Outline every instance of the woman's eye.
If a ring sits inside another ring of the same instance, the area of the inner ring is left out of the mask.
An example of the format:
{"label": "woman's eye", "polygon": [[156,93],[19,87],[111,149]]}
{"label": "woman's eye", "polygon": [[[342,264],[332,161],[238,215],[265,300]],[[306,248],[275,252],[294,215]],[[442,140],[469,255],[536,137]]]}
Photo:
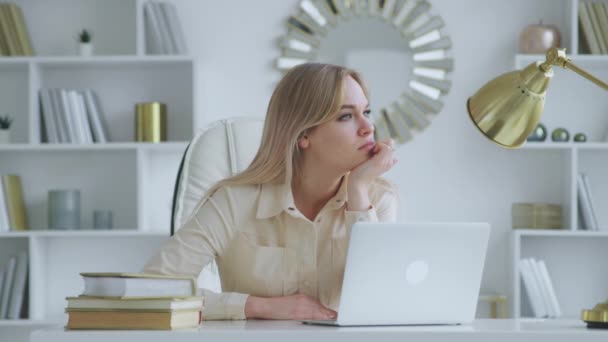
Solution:
{"label": "woman's eye", "polygon": [[367,117],[369,117],[371,114],[371,110],[367,110],[362,113]]}
{"label": "woman's eye", "polygon": [[348,119],[352,118],[352,114],[348,113],[349,114],[344,114],[340,116],[338,120],[340,121],[344,121]]}

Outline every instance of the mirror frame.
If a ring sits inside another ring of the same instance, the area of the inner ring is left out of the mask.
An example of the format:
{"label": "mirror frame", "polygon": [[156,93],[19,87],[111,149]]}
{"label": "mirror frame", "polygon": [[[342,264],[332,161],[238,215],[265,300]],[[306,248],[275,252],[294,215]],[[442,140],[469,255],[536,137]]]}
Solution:
{"label": "mirror frame", "polygon": [[377,140],[391,138],[401,145],[411,140],[417,132],[422,132],[430,125],[432,116],[439,113],[443,107],[442,97],[448,93],[451,87],[450,74],[453,70],[454,62],[450,54],[452,45],[451,39],[444,31],[444,21],[439,15],[430,13],[431,5],[427,0],[300,0],[297,12],[287,18],[287,33],[279,39],[280,55],[276,60],[275,67],[284,72],[297,65],[315,61],[323,38],[342,21],[356,20],[363,17],[377,18],[385,22],[391,28],[398,31],[403,41],[412,53],[413,66],[411,72],[412,78],[408,83],[409,87],[399,97],[373,115],[375,129],[374,134]]}

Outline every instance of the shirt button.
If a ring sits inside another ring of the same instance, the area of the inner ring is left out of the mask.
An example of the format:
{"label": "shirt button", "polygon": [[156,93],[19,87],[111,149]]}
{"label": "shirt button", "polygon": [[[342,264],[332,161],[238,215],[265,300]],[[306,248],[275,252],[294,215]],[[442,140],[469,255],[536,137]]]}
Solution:
{"label": "shirt button", "polygon": [[288,210],[292,211],[295,210],[293,207],[288,207]]}

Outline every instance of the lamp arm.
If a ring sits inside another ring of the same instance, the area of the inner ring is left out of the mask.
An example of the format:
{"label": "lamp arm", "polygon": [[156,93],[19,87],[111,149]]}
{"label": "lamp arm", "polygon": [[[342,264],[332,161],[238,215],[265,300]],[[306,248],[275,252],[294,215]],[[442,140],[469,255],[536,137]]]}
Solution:
{"label": "lamp arm", "polygon": [[544,72],[550,70],[552,65],[559,66],[565,69],[568,69],[573,71],[597,85],[606,90],[608,90],[608,84],[599,79],[572,63],[570,59],[566,57],[565,53],[565,49],[552,48],[547,51],[546,56],[546,61],[541,64],[540,67]]}

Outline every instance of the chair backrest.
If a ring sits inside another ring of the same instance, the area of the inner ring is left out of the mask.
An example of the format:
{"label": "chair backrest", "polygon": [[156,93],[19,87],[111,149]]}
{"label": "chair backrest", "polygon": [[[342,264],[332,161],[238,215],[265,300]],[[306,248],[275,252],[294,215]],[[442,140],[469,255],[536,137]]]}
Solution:
{"label": "chair backrest", "polygon": [[[263,129],[263,120],[248,118],[230,118],[216,121],[204,128],[192,139],[183,155],[176,179],[174,190],[171,220],[171,235],[184,224],[209,188],[218,181],[233,175],[245,169],[252,161],[259,147]],[[203,287],[220,293],[221,289],[216,263],[214,262],[204,268],[199,277],[199,283]]]}

